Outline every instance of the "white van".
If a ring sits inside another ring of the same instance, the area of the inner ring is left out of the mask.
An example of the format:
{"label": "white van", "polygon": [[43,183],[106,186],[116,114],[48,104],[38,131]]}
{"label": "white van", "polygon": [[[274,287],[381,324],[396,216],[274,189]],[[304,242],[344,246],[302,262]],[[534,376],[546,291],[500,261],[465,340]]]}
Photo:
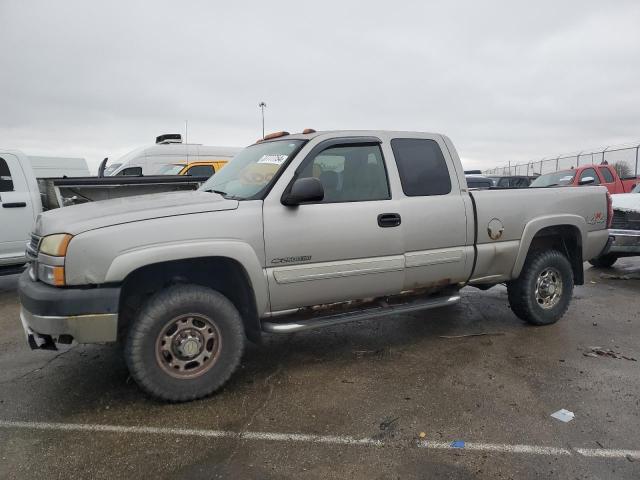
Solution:
{"label": "white van", "polygon": [[182,143],[182,138],[180,134],[167,134],[156,137],[156,145],[139,148],[128,153],[106,167],[104,174],[106,176],[123,175],[125,169],[132,167],[142,167],[142,174],[147,176],[162,174],[167,171],[167,167],[179,164],[188,164],[194,162],[210,162],[218,160],[230,161],[241,149],[237,147],[208,146],[199,144],[190,144]]}
{"label": "white van", "polygon": [[86,161],[84,158],[60,157],[38,156],[28,155],[30,161],[31,167],[37,178],[83,177],[91,175]]}

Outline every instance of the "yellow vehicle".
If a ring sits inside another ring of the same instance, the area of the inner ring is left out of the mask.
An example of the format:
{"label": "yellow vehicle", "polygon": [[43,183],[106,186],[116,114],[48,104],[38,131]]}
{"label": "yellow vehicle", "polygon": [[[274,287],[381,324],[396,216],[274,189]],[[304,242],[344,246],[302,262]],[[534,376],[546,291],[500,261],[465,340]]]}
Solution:
{"label": "yellow vehicle", "polygon": [[218,159],[220,160],[208,160],[185,163],[175,163],[166,165],[159,173],[161,175],[177,175],[210,177],[217,172],[228,163],[228,160]]}

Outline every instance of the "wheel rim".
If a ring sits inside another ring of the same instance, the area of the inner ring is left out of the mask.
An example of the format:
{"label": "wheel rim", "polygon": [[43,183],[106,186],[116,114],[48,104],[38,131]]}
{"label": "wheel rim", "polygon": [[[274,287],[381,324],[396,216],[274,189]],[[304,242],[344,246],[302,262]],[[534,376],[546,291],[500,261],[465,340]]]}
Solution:
{"label": "wheel rim", "polygon": [[208,317],[200,314],[185,314],[169,320],[157,337],[155,350],[157,363],[170,376],[183,379],[197,377],[204,374],[214,366],[219,356],[221,344],[221,337],[219,329],[215,321]]}
{"label": "wheel rim", "polygon": [[563,284],[561,274],[557,269],[549,267],[543,270],[539,275],[536,282],[535,295],[536,301],[541,308],[548,309],[552,308],[560,302],[563,290]]}

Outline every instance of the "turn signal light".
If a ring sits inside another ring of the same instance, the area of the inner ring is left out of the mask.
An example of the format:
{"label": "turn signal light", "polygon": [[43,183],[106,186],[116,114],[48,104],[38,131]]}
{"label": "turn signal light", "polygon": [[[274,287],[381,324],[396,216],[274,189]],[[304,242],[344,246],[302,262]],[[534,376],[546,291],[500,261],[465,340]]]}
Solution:
{"label": "turn signal light", "polygon": [[613,209],[612,200],[610,193],[607,190],[606,194],[607,206],[607,229],[610,229],[612,225],[614,213]]}

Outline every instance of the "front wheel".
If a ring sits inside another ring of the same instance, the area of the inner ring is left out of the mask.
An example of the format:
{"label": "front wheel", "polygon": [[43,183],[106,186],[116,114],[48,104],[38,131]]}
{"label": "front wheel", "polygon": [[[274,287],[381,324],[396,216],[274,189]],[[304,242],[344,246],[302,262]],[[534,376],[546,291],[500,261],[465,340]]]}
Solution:
{"label": "front wheel", "polygon": [[125,359],[132,377],[141,388],[151,395],[163,400],[175,402],[189,401],[209,395],[219,388],[228,380],[239,364],[244,346],[244,334],[242,320],[236,308],[225,296],[211,289],[196,285],[177,285],[168,288],[153,296],[143,307],[129,330],[125,345]]}
{"label": "front wheel", "polygon": [[611,254],[605,254],[607,255],[602,255],[593,259],[589,260],[589,263],[593,266],[599,268],[610,268],[618,259],[617,255]]}
{"label": "front wheel", "polygon": [[574,285],[572,268],[566,256],[557,250],[534,251],[528,256],[519,278],[507,283],[509,302],[513,312],[520,318],[534,325],[546,325],[554,323],[561,318],[568,309],[571,299]]}

